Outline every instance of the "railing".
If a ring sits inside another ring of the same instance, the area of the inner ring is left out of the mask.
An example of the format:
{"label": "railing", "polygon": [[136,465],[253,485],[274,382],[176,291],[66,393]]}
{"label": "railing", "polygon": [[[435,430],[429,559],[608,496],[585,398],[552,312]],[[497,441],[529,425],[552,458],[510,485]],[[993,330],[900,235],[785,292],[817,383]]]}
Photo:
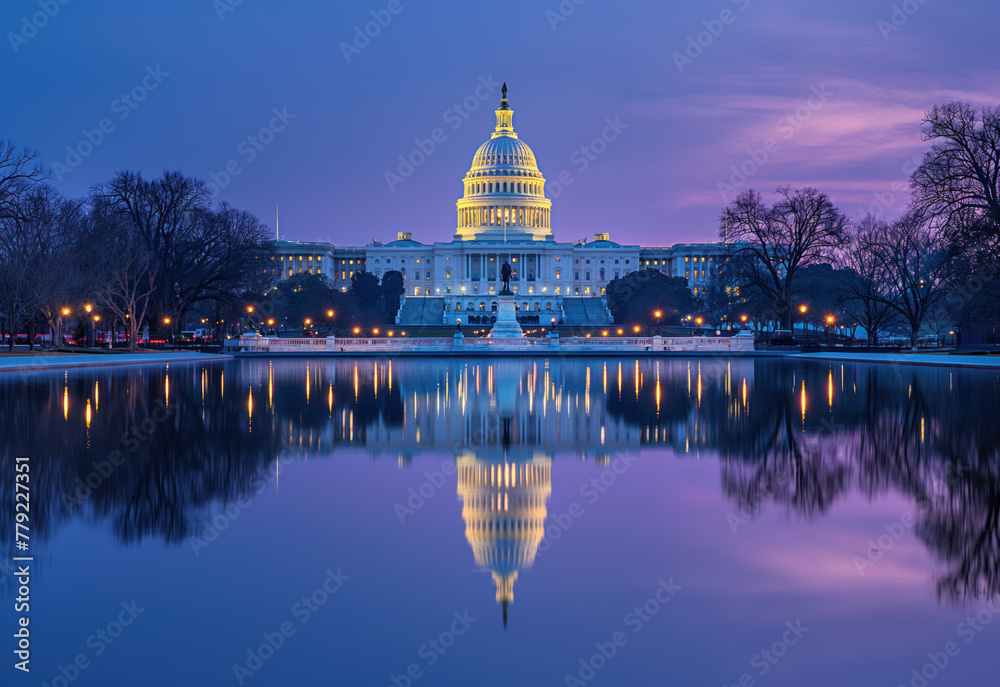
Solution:
{"label": "railing", "polygon": [[749,352],[754,350],[753,337],[740,336],[728,337],[598,337],[482,338],[445,337],[311,338],[284,338],[251,336],[242,336],[229,347],[240,352],[319,354],[341,353],[352,354],[372,352],[396,353],[417,352],[443,352],[459,350],[488,351],[518,351],[539,350],[593,352],[605,351],[622,353],[637,352]]}

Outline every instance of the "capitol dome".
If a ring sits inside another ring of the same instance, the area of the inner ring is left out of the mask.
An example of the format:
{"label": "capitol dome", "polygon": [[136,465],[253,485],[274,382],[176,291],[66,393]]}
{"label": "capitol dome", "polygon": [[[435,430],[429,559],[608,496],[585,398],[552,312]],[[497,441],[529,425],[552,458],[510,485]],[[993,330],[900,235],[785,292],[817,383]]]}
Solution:
{"label": "capitol dome", "polygon": [[456,238],[462,240],[552,240],[550,219],[551,201],[544,196],[545,180],[538,168],[535,156],[530,147],[518,138],[512,124],[513,112],[507,100],[507,88],[505,83],[500,108],[496,110],[497,124],[492,136],[475,153],[471,167],[464,180],[464,197],[457,202],[458,216],[458,228]]}

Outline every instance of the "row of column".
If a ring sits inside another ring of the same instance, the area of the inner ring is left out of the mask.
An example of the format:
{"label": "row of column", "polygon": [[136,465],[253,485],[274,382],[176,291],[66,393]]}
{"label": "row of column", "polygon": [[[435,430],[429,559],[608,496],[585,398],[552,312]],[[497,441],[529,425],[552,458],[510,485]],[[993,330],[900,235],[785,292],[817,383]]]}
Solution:
{"label": "row of column", "polygon": [[[498,281],[502,279],[500,272],[504,261],[510,262],[512,270],[511,281],[525,281],[529,279],[540,280],[542,258],[541,254],[519,253],[515,254],[499,253],[489,254],[467,254],[465,260],[465,278],[475,281]],[[533,259],[533,265],[529,265],[529,258]],[[514,257],[517,261],[513,262]],[[477,271],[479,276],[476,278]]]}
{"label": "row of column", "polygon": [[492,206],[484,207],[463,208],[459,210],[459,228],[486,226],[503,226],[506,222],[508,226],[522,226],[540,228],[548,228],[550,220],[550,210],[545,208],[524,207],[516,206]]}

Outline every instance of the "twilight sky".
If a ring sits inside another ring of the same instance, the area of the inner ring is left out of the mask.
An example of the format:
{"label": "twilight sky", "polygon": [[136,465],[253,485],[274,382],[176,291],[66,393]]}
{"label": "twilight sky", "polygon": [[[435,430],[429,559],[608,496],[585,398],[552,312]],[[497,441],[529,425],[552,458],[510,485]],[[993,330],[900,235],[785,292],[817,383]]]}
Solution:
{"label": "twilight sky", "polygon": [[[0,9],[2,88],[0,136],[39,150],[59,190],[76,196],[123,168],[154,176],[166,168],[218,182],[219,199],[249,209],[271,225],[279,203],[282,238],[357,245],[407,230],[423,242],[450,240],[456,225],[455,203],[475,150],[492,132],[501,81],[508,82],[516,130],[535,152],[552,198],[556,239],[570,241],[608,230],[618,242],[654,245],[714,239],[725,190],[813,185],[827,192],[852,217],[871,209],[897,214],[907,202],[902,188],[915,156],[923,150],[919,126],[923,111],[935,103],[961,98],[982,105],[1000,105],[995,34],[1000,6],[985,0],[848,0],[821,3],[786,0],[714,0],[710,2],[573,0],[507,0],[503,3],[364,0],[265,2],[261,0],[172,0],[168,3],[67,0],[5,0]],[[437,128],[438,144],[401,182],[386,180]],[[385,23],[371,40],[356,38],[356,26],[375,34],[375,18]],[[558,188],[562,171],[573,183]]]}

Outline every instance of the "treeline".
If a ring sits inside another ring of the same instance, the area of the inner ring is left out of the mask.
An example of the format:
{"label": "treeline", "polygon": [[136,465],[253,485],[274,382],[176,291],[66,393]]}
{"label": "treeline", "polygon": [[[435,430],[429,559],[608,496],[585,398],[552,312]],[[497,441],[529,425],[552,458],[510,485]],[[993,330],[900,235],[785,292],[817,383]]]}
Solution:
{"label": "treeline", "polygon": [[134,172],[119,172],[110,181],[96,185],[83,199],[66,198],[46,183],[47,176],[34,151],[0,140],[0,317],[11,348],[17,334],[24,331],[30,344],[41,327],[52,331],[55,344],[64,317],[81,321],[104,316],[111,327],[126,331],[129,348],[136,348],[146,326],[150,332],[171,331],[189,319],[198,318],[220,330],[228,316],[240,311],[246,301],[264,297],[273,281],[273,246],[268,228],[252,214],[225,204],[212,204],[205,182],[170,171],[153,180]]}
{"label": "treeline", "polygon": [[743,192],[721,212],[719,234],[731,243],[712,302],[705,304],[715,318],[733,320],[745,314],[758,323],[770,322],[785,330],[801,319],[863,328],[870,340],[893,328],[903,328],[915,346],[922,329],[929,323],[948,326],[965,319],[996,318],[1000,301],[997,252],[1000,242],[1000,108],[975,109],[969,103],[955,102],[933,107],[923,120],[923,137],[931,146],[911,178],[911,201],[902,216],[892,220],[872,214],[853,222],[817,189],[778,188],[775,202],[769,203],[754,189]]}

